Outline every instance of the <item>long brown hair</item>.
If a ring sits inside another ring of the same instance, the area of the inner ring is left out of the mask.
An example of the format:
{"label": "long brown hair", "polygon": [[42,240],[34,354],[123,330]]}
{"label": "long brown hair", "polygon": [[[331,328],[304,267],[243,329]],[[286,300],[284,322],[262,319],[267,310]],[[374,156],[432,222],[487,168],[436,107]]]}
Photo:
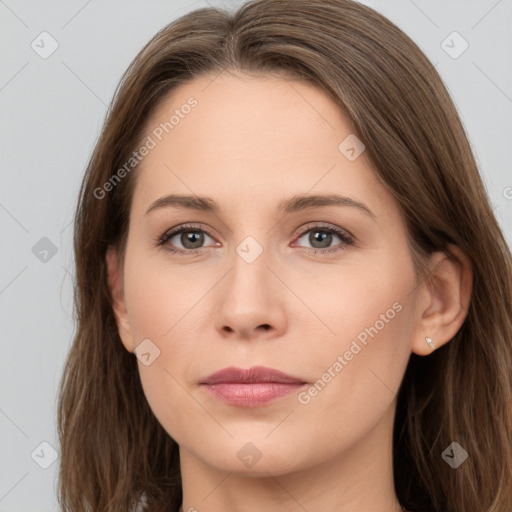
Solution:
{"label": "long brown hair", "polygon": [[[452,340],[426,358],[412,354],[397,398],[393,460],[396,495],[407,509],[449,512],[510,512],[512,505],[512,257],[492,211],[466,135],[451,98],[434,67],[408,36],[376,11],[350,0],[258,0],[246,3],[233,13],[215,8],[197,9],[166,26],[140,51],[121,80],[83,180],[75,218],[74,247],[76,266],[75,304],[76,332],[61,382],[58,406],[58,423],[61,448],[59,500],[64,511],[126,512],[145,497],[151,511],[178,510],[182,497],[178,446],[155,418],[144,395],[139,378],[136,358],[123,347],[117,331],[107,279],[105,252],[110,245],[124,255],[136,168],[102,195],[97,193],[128,160],[143,136],[145,122],[166,94],[178,85],[202,75],[219,73],[222,69],[271,74],[309,81],[327,93],[350,119],[378,176],[394,195],[404,216],[418,280],[428,277],[424,262],[431,251],[448,250],[453,243],[469,256],[473,270],[473,290],[466,320]],[[469,453],[468,459],[455,470],[444,461],[441,454],[455,440]]]}

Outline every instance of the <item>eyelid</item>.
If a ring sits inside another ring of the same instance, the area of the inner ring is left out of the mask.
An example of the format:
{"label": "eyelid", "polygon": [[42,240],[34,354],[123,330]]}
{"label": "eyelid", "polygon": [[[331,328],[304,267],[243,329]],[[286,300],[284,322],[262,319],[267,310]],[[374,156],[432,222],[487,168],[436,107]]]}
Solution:
{"label": "eyelid", "polygon": [[331,231],[345,238],[355,241],[356,238],[347,230],[336,225],[319,221],[312,221],[302,226],[296,231],[295,237],[302,237],[306,233],[314,229],[322,230]]}

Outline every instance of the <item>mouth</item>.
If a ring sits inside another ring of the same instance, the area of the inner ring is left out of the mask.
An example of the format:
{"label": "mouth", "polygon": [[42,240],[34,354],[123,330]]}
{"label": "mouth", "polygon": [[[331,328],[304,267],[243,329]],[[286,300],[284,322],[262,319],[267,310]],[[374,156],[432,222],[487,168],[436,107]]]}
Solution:
{"label": "mouth", "polygon": [[231,405],[242,407],[256,407],[265,405],[295,392],[308,383],[303,380],[274,369],[258,366],[246,369],[231,367],[216,372],[199,383],[210,395]]}

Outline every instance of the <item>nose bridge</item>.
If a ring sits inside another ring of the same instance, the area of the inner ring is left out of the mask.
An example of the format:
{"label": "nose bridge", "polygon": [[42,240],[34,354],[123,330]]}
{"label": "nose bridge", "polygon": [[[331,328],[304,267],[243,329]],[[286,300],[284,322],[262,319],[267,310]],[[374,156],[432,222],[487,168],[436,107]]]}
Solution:
{"label": "nose bridge", "polygon": [[272,276],[268,268],[272,256],[269,250],[260,243],[252,236],[246,236],[235,248],[231,260],[231,264],[232,270],[229,277],[229,293],[235,297],[238,305],[246,303],[250,304],[252,300],[257,299],[261,301],[270,290],[273,287],[269,281]]}
{"label": "nose bridge", "polygon": [[272,328],[280,330],[284,319],[283,308],[281,301],[281,295],[276,287],[276,278],[268,268],[273,260],[271,252],[252,236],[246,236],[234,249],[230,256],[230,270],[219,289],[218,304],[216,319],[217,328],[224,331],[236,331],[244,337],[252,337],[258,328],[268,330]]}

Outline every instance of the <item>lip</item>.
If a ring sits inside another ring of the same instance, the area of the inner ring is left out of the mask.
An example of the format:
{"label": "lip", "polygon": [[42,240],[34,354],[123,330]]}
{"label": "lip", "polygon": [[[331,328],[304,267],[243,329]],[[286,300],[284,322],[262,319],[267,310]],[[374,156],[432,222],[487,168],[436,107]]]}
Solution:
{"label": "lip", "polygon": [[302,379],[291,376],[277,370],[260,366],[247,369],[232,367],[226,368],[214,373],[199,383],[214,397],[232,405],[243,407],[256,407],[261,406],[293,393],[306,384]]}

